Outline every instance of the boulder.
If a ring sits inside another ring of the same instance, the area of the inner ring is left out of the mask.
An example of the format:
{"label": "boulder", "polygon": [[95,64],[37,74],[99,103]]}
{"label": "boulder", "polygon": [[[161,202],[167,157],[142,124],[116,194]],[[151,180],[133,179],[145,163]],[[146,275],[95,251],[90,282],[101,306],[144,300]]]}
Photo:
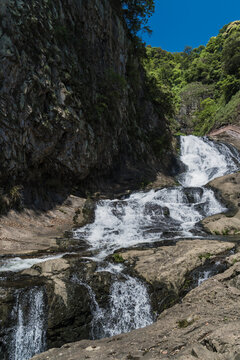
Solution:
{"label": "boulder", "polygon": [[225,203],[229,210],[224,214],[219,214],[208,217],[202,220],[202,223],[205,228],[206,229],[213,234],[220,235],[228,235],[228,234],[240,236],[240,172],[228,175],[212,180],[208,185],[215,189],[221,198],[223,203]]}

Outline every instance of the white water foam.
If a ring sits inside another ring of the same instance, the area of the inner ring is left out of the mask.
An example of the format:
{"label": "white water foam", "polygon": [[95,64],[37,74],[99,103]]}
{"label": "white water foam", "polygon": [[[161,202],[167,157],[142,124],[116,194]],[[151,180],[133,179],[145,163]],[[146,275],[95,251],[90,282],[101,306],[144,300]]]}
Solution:
{"label": "white water foam", "polygon": [[44,292],[42,288],[33,288],[23,293],[19,292],[17,296],[17,300],[14,312],[17,319],[15,332],[10,347],[11,347],[10,360],[28,360],[33,356],[45,350],[46,346],[46,324],[45,311],[46,313],[44,298]]}
{"label": "white water foam", "polygon": [[215,197],[214,192],[210,189],[201,187],[215,177],[236,171],[239,167],[240,157],[238,151],[223,144],[213,142],[205,138],[199,138],[195,136],[181,137],[181,160],[187,167],[187,171],[179,176],[179,180],[183,186],[162,189],[158,191],[140,192],[133,194],[126,200],[107,200],[99,202],[96,209],[94,223],[74,231],[74,237],[84,240],[90,245],[91,249],[98,251],[97,259],[102,259],[117,249],[131,247],[143,243],[149,243],[162,239],[186,237],[193,237],[196,230],[196,224],[205,217],[220,213],[226,210]]}
{"label": "white water foam", "polygon": [[142,192],[133,194],[126,200],[105,200],[98,203],[95,214],[95,222],[78,229],[74,231],[74,237],[84,239],[91,247],[91,249],[99,251],[98,259],[102,259],[116,250],[120,248],[127,248],[138,244],[153,242],[162,238],[166,238],[171,237],[173,233],[177,236],[192,236],[191,232],[194,228],[196,223],[208,216],[224,211],[225,209],[216,199],[211,189],[185,189],[180,186],[175,188],[167,188],[156,191],[152,190],[146,193]]}
{"label": "white water foam", "polygon": [[240,156],[239,152],[233,148],[231,149],[224,144],[211,141],[205,137],[201,138],[191,135],[189,136],[181,136],[181,161],[187,166],[187,170],[183,175],[179,177],[179,182],[186,187],[194,187],[203,186],[215,178],[228,174],[233,173],[239,170]]}
{"label": "white water foam", "polygon": [[132,330],[145,327],[153,323],[153,318],[151,312],[150,300],[148,294],[146,287],[137,279],[126,275],[126,280],[120,281],[115,281],[112,286],[110,292],[110,307],[109,312],[107,315],[108,321],[104,329],[105,331],[105,336],[112,336],[123,333],[126,333]]}
{"label": "white water foam", "polygon": [[198,280],[198,286],[202,284],[203,282],[207,280],[212,276],[212,272],[209,270],[204,271],[199,277]]}
{"label": "white water foam", "polygon": [[19,258],[21,257],[9,258],[0,260],[0,272],[17,272],[30,268],[34,265],[40,263],[42,263],[46,261],[53,260],[61,258],[65,255],[70,254],[68,253],[63,253],[65,254],[60,254],[51,256],[47,256],[38,258]]}
{"label": "white water foam", "polygon": [[[238,152],[230,149],[226,145],[216,144],[205,138],[203,139],[192,136],[181,137],[181,159],[187,167],[187,171],[179,177],[179,181],[183,186],[133,194],[127,200],[110,200],[100,201],[97,206],[94,223],[74,231],[74,237],[87,241],[92,249],[98,252],[95,259],[100,260],[120,248],[133,246],[142,243],[149,243],[160,239],[193,236],[192,232],[199,221],[205,217],[222,212],[224,208],[216,199],[212,190],[201,187],[216,177],[224,175],[238,170],[240,158]],[[108,271],[117,277],[110,289],[109,307],[106,309],[99,306],[95,294],[89,285],[77,280],[79,284],[86,287],[91,298],[92,314],[92,337],[97,338],[111,336],[149,325],[153,322],[149,297],[145,286],[140,281],[122,273],[122,265],[112,266],[99,267],[98,271]],[[44,349],[44,336],[43,303],[41,293],[31,290],[29,315],[24,319],[23,304],[18,302],[17,308],[18,320],[13,348],[13,357],[9,360],[26,360]],[[18,271],[30,267],[34,264],[60,257],[64,254],[58,256],[36,259],[23,259],[17,258],[8,260],[0,269],[0,271]],[[206,271],[198,281],[198,285],[211,275]]]}
{"label": "white water foam", "polygon": [[[100,307],[96,299],[96,295],[90,286],[75,277],[72,280],[83,286],[87,289],[91,299],[92,315],[93,316],[92,323],[92,338],[95,339],[103,338],[129,332],[134,329],[141,328],[153,323],[153,319],[151,311],[150,301],[146,287],[138,280],[128,275],[123,275],[122,279],[114,281],[110,289],[109,302],[109,306],[105,309]],[[112,270],[111,263],[110,265],[110,273]]]}

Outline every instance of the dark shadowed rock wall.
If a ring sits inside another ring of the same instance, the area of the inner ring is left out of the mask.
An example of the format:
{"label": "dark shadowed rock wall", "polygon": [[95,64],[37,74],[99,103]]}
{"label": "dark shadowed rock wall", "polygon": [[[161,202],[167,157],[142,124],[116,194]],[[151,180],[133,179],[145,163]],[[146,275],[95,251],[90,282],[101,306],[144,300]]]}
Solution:
{"label": "dark shadowed rock wall", "polygon": [[124,182],[148,178],[160,169],[167,169],[171,158],[170,141],[164,118],[157,113],[144,84],[144,74],[135,53],[134,47],[129,38],[126,26],[121,16],[119,1],[99,0],[2,0],[0,7],[0,183],[46,183],[55,180],[63,182],[79,182],[85,179],[89,186],[104,176],[110,178],[118,177],[121,171]]}

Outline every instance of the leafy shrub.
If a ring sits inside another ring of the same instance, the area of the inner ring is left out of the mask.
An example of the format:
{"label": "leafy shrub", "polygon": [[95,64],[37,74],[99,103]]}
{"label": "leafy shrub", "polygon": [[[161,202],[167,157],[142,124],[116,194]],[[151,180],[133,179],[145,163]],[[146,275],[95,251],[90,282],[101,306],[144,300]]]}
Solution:
{"label": "leafy shrub", "polygon": [[226,73],[233,75],[236,75],[239,79],[240,75],[240,26],[239,28],[232,32],[227,38],[224,44],[223,51],[223,63]]}
{"label": "leafy shrub", "polygon": [[118,253],[116,253],[112,255],[114,262],[119,263],[123,263],[124,261],[123,257]]}
{"label": "leafy shrub", "polygon": [[218,110],[215,117],[215,125],[218,127],[229,124],[234,124],[234,123],[238,124],[240,119],[239,115],[240,107],[240,91],[238,91],[225,106],[221,106]]}
{"label": "leafy shrub", "polygon": [[225,102],[227,103],[231,100],[232,96],[236,94],[240,89],[240,80],[238,79],[236,79],[236,77],[232,75],[227,75],[223,80],[218,83],[218,87],[219,86],[224,97]]}
{"label": "leafy shrub", "polygon": [[123,10],[123,14],[127,25],[132,35],[135,35],[142,29],[149,32],[150,30],[146,25],[149,18],[153,13],[155,8],[155,4],[154,6],[155,1],[153,0],[121,0],[121,2]]}
{"label": "leafy shrub", "polygon": [[201,102],[200,111],[196,112],[196,117],[194,121],[194,131],[195,135],[197,135],[202,136],[206,134],[213,128],[215,121],[215,115],[218,107],[214,100],[210,98],[207,98]]}

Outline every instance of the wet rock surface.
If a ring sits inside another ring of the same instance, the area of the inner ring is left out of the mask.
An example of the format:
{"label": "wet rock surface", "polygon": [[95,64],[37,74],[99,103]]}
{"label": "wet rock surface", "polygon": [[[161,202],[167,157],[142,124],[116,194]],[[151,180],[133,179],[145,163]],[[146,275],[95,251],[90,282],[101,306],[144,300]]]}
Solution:
{"label": "wet rock surface", "polygon": [[[99,330],[93,328],[93,314],[92,310],[93,300],[87,287],[91,288],[101,309],[109,308],[110,300],[110,289],[116,278],[112,273],[105,271],[96,272],[97,264],[93,261],[84,258],[84,252],[82,256],[71,254],[59,259],[49,260],[35,265],[16,274],[3,273],[1,291],[0,308],[2,321],[0,329],[2,340],[0,348],[1,355],[6,353],[6,344],[13,331],[16,321],[12,316],[16,301],[16,292],[27,293],[30,289],[42,287],[45,292],[46,310],[46,344],[47,348],[59,347],[66,343],[90,338]],[[150,295],[153,309],[156,314],[175,303],[191,289],[190,285],[207,265],[215,263],[219,255],[233,250],[236,244],[201,240],[179,241],[175,246],[166,246],[145,250],[131,250],[119,254],[122,262],[123,259],[127,272],[142,279],[148,286],[148,291]],[[237,261],[230,257],[228,261],[229,266]],[[119,275],[119,280],[124,275]],[[28,312],[28,307],[23,308]]]}
{"label": "wet rock surface", "polygon": [[203,226],[209,231],[213,234],[220,235],[226,235],[230,234],[239,236],[240,232],[240,173],[239,173],[224,176],[216,179],[210,182],[209,185],[217,191],[227,206],[229,210],[224,214],[220,214],[205,218],[202,222]]}
{"label": "wet rock surface", "polygon": [[[44,313],[46,317],[46,348],[58,347],[66,343],[88,338],[97,339],[127,332],[148,326],[141,330],[132,332],[126,337],[119,335],[97,342],[82,342],[78,344],[64,345],[67,350],[59,353],[55,350],[50,350],[50,354],[75,358],[74,349],[83,344],[82,351],[75,355],[81,358],[124,359],[145,357],[150,359],[173,356],[208,356],[212,348],[221,354],[221,343],[218,350],[213,340],[206,337],[210,334],[199,331],[205,326],[212,325],[212,333],[219,329],[220,317],[224,315],[224,322],[234,321],[233,302],[238,303],[238,272],[227,273],[231,270],[238,271],[239,255],[235,242],[224,242],[213,240],[191,239],[196,230],[204,234],[198,225],[199,221],[207,214],[215,214],[225,209],[217,200],[212,190],[201,186],[214,176],[236,170],[235,162],[238,158],[231,155],[227,147],[191,136],[182,140],[184,158],[190,169],[181,178],[184,186],[134,194],[122,200],[118,199],[99,201],[95,210],[95,202],[89,199],[83,208],[76,210],[74,219],[76,225],[86,221],[91,223],[72,232],[73,238],[58,239],[62,249],[75,248],[79,253],[66,255],[61,258],[36,263],[32,268],[23,271],[17,276],[24,277],[24,283],[18,288],[31,288],[29,294],[34,298],[31,291],[35,281],[41,282],[45,292],[45,298],[47,309]],[[25,304],[26,294],[18,311],[18,324],[21,325],[22,315],[28,308]],[[211,276],[224,271],[227,267],[231,268],[224,273],[225,277],[214,276],[215,282],[204,292]],[[6,307],[8,293],[2,306],[5,314],[12,313],[13,301]],[[212,315],[213,310],[221,295],[229,305],[224,309],[220,299],[216,313]],[[160,241],[163,229],[169,232],[170,243]],[[214,157],[204,161],[210,149],[215,153]],[[132,247],[132,250],[120,250],[120,246]],[[180,234],[190,239],[179,241]],[[192,159],[192,146],[197,152]],[[29,285],[25,282],[27,278],[34,282]],[[35,302],[31,300],[30,313]],[[153,320],[157,320],[155,325],[149,326]],[[12,332],[12,327],[2,330]],[[16,277],[12,276],[11,281],[16,282]],[[232,291],[226,291],[226,287],[231,287]],[[37,347],[31,355],[38,353]],[[219,339],[221,335],[217,333],[215,338]],[[175,227],[178,232],[178,237],[174,231]],[[102,264],[98,262],[106,257]],[[42,342],[40,351],[44,351]],[[195,348],[188,348],[192,343]],[[152,314],[150,302],[155,315]],[[228,318],[225,311],[229,312]]]}
{"label": "wet rock surface", "polygon": [[238,123],[236,127],[236,125],[233,125],[225,126],[217,130],[210,133],[209,136],[211,138],[214,140],[221,141],[234,146],[239,150],[240,150],[240,128]]}
{"label": "wet rock surface", "polygon": [[[50,260],[36,265],[17,274],[2,273],[1,284],[0,311],[1,317],[0,332],[1,336],[0,349],[0,355],[4,356],[8,359],[9,343],[10,343],[18,321],[12,316],[13,310],[16,306],[17,293],[27,293],[30,289],[42,287],[45,293],[46,309],[45,313],[46,327],[46,347],[48,348],[61,346],[68,342],[92,337],[92,301],[86,283],[95,292],[97,301],[103,308],[108,306],[109,298],[109,289],[112,283],[111,274],[103,271],[98,273],[95,272],[97,266],[94,262],[81,259],[77,254],[60,259]],[[23,304],[25,315],[28,313],[31,303]]]}
{"label": "wet rock surface", "polygon": [[[207,230],[214,234],[220,235],[218,234],[226,235],[230,234],[239,236],[240,232],[240,172],[234,174],[221,177],[214,180],[209,183],[209,187],[210,186],[215,189],[218,194],[222,197],[222,199],[226,204],[228,208],[228,212],[226,214],[215,215],[211,217],[205,219],[201,222]],[[210,133],[210,137],[215,140],[224,142],[233,146],[240,151],[240,130],[239,126],[226,126],[212,133]]]}
{"label": "wet rock surface", "polygon": [[[235,249],[235,244],[208,240],[185,240],[176,242],[175,246],[164,246],[147,250],[131,250],[121,253],[122,258],[133,267],[134,272],[150,285],[149,290],[151,297],[153,309],[158,313],[177,302],[182,297],[194,287],[198,285],[198,280],[204,273],[204,271],[209,271],[209,276],[222,271],[227,267],[225,259],[228,254]],[[216,261],[220,267],[215,268]]]}

